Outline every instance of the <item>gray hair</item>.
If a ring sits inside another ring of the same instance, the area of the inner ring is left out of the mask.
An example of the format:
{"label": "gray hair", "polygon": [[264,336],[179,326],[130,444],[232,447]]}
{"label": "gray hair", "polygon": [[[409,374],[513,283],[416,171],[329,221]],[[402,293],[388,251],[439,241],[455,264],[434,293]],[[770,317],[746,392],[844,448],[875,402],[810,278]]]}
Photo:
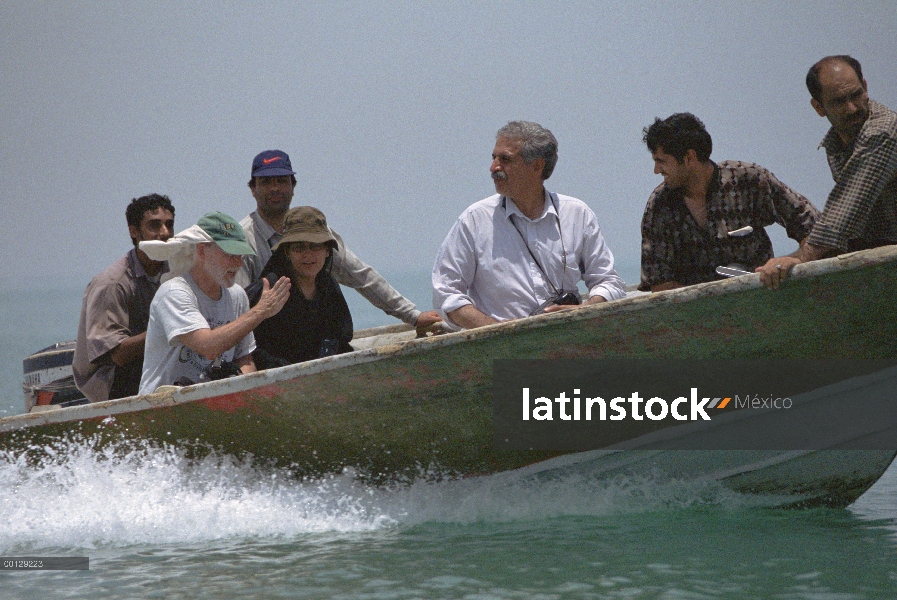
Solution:
{"label": "gray hair", "polygon": [[549,130],[534,122],[522,121],[512,121],[497,131],[496,139],[503,138],[522,141],[521,155],[527,165],[539,158],[544,159],[545,163],[542,174],[542,181],[547,180],[552,174],[558,159],[558,143],[555,137]]}

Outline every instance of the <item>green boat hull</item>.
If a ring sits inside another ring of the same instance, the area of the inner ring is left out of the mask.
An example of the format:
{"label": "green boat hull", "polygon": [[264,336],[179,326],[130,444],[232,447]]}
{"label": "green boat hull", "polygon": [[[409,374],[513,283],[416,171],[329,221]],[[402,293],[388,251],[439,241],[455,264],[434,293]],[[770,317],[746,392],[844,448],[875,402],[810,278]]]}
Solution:
{"label": "green boat hull", "polygon": [[[38,454],[44,446],[73,435],[95,436],[105,444],[130,439],[181,445],[197,456],[212,450],[242,457],[251,454],[258,463],[292,470],[297,476],[313,477],[352,468],[364,479],[380,482],[427,477],[488,475],[536,465],[539,473],[549,473],[561,453],[548,451],[506,451],[495,449],[492,442],[492,360],[523,358],[897,358],[897,259],[893,249],[880,249],[812,265],[775,292],[759,288],[754,276],[710,284],[463,332],[392,344],[355,353],[218,382],[163,391],[146,396],[0,419],[0,449]],[[795,463],[821,471],[812,491],[800,479],[791,490],[789,480],[762,475],[762,468],[723,477],[733,489],[750,493],[784,495],[786,504],[847,505],[873,483],[890,464],[894,451],[827,451],[803,454]],[[598,471],[611,473],[634,465],[668,464],[675,452],[664,458],[630,451],[623,467],[613,466],[621,461],[600,453]],[[706,453],[697,463],[725,462],[721,454]],[[845,462],[835,470],[817,466]],[[854,463],[869,463],[867,468],[854,468]]]}

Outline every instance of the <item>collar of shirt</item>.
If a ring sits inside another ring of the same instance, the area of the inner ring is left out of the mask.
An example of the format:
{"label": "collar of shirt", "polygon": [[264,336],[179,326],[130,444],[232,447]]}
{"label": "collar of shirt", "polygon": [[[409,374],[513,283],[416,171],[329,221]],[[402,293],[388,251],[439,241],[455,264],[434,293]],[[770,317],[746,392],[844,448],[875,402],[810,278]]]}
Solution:
{"label": "collar of shirt", "polygon": [[840,152],[844,150],[844,144],[833,128],[830,128],[817,147],[817,149],[824,149],[829,154]]}
{"label": "collar of shirt", "polygon": [[150,277],[146,271],[142,263],[136,253],[136,248],[132,248],[128,253],[130,266],[134,274],[135,279],[142,277],[154,282],[158,283],[161,276],[169,271],[169,267],[167,261],[165,261],[161,270],[156,277]]}
{"label": "collar of shirt", "polygon": [[871,129],[875,126],[877,121],[888,109],[884,106],[874,100],[869,100],[869,114],[860,131],[850,144],[845,144],[838,134],[835,132],[834,128],[830,128],[816,149],[822,148],[826,150],[827,154],[832,155],[850,151],[856,145],[857,141],[869,134]]}
{"label": "collar of shirt", "polygon": [[705,227],[700,227],[684,203],[684,194],[682,188],[673,190],[665,188],[655,203],[663,210],[678,214],[681,224],[695,235],[712,239],[724,239],[728,237],[728,231],[739,228],[727,222],[726,213],[731,211],[731,203],[734,199],[729,196],[733,189],[736,188],[737,180],[729,168],[721,169],[717,163],[710,161],[714,168],[713,174],[709,182],[706,195],[706,213],[707,223]]}
{"label": "collar of shirt", "polygon": [[[722,173],[718,164],[712,161],[710,161],[714,168],[713,173],[707,187],[706,200],[708,207],[708,212],[713,205],[718,193],[723,186]],[[655,203],[664,204],[684,204],[684,195],[683,188],[671,189],[664,184],[664,188],[658,196]]]}
{"label": "collar of shirt", "polygon": [[281,239],[282,234],[276,231],[257,211],[253,211],[252,216],[255,229],[261,237],[267,241],[269,249],[271,248]]}
{"label": "collar of shirt", "polygon": [[520,218],[530,222],[536,222],[540,221],[550,214],[553,214],[559,218],[555,205],[547,189],[544,192],[543,210],[539,217],[535,219],[531,219],[521,212],[513,200],[501,195],[501,205],[505,213],[506,218],[510,221],[513,214]]}

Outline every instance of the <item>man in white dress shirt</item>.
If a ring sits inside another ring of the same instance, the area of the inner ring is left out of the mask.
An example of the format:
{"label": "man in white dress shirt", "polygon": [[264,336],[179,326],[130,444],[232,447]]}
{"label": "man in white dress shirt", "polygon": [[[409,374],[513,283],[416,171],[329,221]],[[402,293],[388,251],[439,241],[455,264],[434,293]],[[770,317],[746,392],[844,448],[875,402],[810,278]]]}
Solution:
{"label": "man in white dress shirt", "polygon": [[565,309],[579,303],[578,282],[583,279],[588,290],[587,305],[625,297],[624,283],[613,267],[613,256],[602,237],[595,214],[579,199],[548,192],[543,182],[550,177],[557,161],[557,141],[550,131],[533,122],[511,122],[498,131],[490,169],[497,193],[472,205],[459,217],[440,248],[433,270],[434,307],[456,326],[472,328],[512,319]]}

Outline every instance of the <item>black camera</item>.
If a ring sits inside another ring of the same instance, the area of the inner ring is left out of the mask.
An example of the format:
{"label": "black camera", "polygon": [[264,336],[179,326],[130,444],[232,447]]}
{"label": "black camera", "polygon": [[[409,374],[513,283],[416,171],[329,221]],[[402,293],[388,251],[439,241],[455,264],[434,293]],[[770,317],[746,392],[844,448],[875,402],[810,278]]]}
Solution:
{"label": "black camera", "polygon": [[341,353],[341,345],[339,339],[323,339],[319,351],[319,357],[324,357],[336,355]]}
{"label": "black camera", "polygon": [[544,314],[546,308],[551,306],[558,305],[562,306],[571,305],[579,305],[581,302],[579,295],[574,292],[568,292],[560,291],[555,297],[551,298],[541,305],[530,314],[530,316],[535,316],[540,314]]}
{"label": "black camera", "polygon": [[239,368],[235,363],[227,361],[223,361],[218,365],[210,365],[205,371],[205,375],[210,381],[219,380],[241,375],[242,373]]}

